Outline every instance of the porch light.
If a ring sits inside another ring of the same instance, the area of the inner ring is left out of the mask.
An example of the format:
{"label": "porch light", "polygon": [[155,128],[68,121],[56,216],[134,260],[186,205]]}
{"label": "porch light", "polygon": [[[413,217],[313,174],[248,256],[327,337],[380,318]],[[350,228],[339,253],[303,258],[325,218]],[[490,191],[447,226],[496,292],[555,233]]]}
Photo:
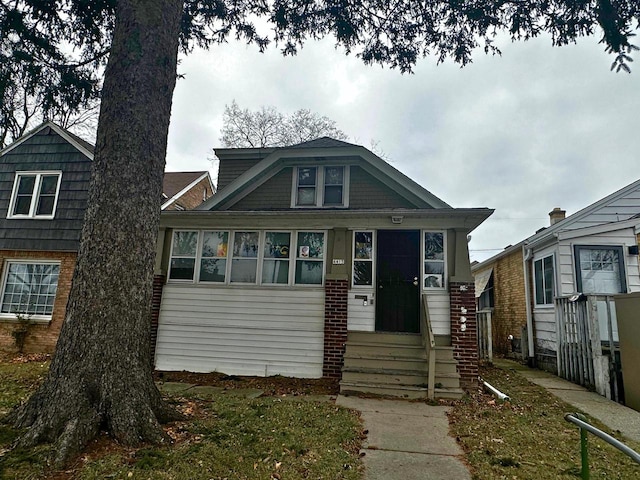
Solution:
{"label": "porch light", "polygon": [[403,221],[403,216],[391,216],[391,222],[394,224],[401,224]]}

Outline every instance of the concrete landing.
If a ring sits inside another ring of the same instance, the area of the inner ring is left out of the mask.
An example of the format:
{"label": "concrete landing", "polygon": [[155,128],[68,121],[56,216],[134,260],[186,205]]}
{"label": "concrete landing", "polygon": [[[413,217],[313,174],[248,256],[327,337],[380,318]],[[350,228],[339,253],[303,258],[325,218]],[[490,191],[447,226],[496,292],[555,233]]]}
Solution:
{"label": "concrete landing", "polygon": [[335,402],[339,405],[360,411],[364,423],[364,427],[368,432],[363,448],[366,480],[388,480],[394,478],[406,480],[430,479],[437,480],[453,479],[462,480],[471,480],[471,476],[463,461],[463,452],[453,438],[449,436],[449,426],[446,414],[449,408],[444,406],[430,406],[420,402],[349,397],[340,395]]}

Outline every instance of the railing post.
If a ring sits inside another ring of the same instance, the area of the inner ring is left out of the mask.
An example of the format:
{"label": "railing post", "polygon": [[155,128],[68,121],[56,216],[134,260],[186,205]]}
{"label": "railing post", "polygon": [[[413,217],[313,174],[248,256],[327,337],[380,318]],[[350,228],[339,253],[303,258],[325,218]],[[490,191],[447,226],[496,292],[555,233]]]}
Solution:
{"label": "railing post", "polygon": [[584,428],[580,428],[581,454],[581,464],[582,462],[581,471],[581,478],[584,480],[589,480],[590,476],[588,456],[588,433]]}

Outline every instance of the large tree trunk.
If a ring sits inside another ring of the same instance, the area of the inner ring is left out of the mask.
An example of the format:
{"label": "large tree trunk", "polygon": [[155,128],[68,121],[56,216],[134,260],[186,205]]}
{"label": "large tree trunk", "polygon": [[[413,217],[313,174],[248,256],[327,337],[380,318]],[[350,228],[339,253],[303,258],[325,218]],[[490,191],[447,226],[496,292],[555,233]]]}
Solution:
{"label": "large tree trunk", "polygon": [[172,94],[175,85],[179,27],[182,10],[181,0],[118,1],[116,26],[105,78],[88,207],[66,315],[48,377],[27,403],[12,412],[10,419],[18,427],[30,427],[20,440],[26,446],[41,442],[57,442],[57,464],[78,452],[103,428],[122,443],[159,442],[165,437],[159,423],[177,415],[164,404],[152,378],[150,355],[150,307],[153,271]]}

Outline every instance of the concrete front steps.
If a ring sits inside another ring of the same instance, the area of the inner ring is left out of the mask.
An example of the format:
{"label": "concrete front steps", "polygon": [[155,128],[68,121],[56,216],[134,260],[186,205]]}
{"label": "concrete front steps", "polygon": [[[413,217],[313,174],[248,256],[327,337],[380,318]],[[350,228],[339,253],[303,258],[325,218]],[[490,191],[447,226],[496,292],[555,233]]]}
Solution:
{"label": "concrete front steps", "polygon": [[[426,398],[428,393],[428,363],[425,349],[422,343],[422,337],[418,334],[413,334],[370,332],[349,332],[346,346],[340,391],[345,395],[362,393],[413,399]],[[460,389],[457,363],[453,357],[453,347],[436,346],[435,398],[460,398],[464,392]]]}

